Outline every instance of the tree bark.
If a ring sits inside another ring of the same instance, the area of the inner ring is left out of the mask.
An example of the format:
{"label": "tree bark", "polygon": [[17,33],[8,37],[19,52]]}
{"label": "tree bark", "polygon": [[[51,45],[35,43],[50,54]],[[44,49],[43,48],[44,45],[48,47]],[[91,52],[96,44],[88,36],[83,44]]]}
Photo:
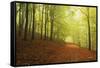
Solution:
{"label": "tree bark", "polygon": [[27,38],[27,34],[28,26],[28,4],[26,4],[26,19],[25,30],[24,40],[28,39]]}
{"label": "tree bark", "polygon": [[35,5],[33,3],[33,20],[32,31],[32,39],[34,39],[35,31]]}
{"label": "tree bark", "polygon": [[90,25],[89,14],[89,8],[87,8],[88,16],[87,16],[88,28],[88,34],[89,46],[89,50],[91,50],[91,38],[90,29]]}
{"label": "tree bark", "polygon": [[42,7],[42,16],[41,27],[41,40],[43,37],[43,21],[44,15],[43,17],[44,11],[44,4]]}
{"label": "tree bark", "polygon": [[46,41],[47,33],[47,26],[48,16],[48,12],[47,8],[49,7],[45,6],[45,38],[44,38]]}
{"label": "tree bark", "polygon": [[20,3],[19,5],[20,9],[19,14],[19,37],[21,34],[21,22],[22,24],[21,19],[22,19],[21,16],[22,5]]}
{"label": "tree bark", "polygon": [[51,6],[50,16],[51,24],[51,31],[50,36],[50,40],[53,40],[53,34],[54,22],[54,6]]}

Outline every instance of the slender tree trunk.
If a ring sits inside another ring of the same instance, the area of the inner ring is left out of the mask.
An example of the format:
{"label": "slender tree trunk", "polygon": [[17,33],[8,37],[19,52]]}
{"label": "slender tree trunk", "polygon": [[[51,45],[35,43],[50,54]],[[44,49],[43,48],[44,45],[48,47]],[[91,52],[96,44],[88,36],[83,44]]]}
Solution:
{"label": "slender tree trunk", "polygon": [[51,31],[50,36],[50,40],[53,40],[53,34],[54,22],[54,6],[51,6],[50,16],[51,24]]}
{"label": "slender tree trunk", "polygon": [[32,18],[32,10],[33,12],[32,7],[32,5],[30,5],[31,7],[30,6],[31,9],[29,10],[30,12],[29,16],[30,15],[29,19],[30,17],[29,26],[29,34],[31,34],[31,26],[33,21]]}
{"label": "slender tree trunk", "polygon": [[33,20],[32,31],[32,39],[34,39],[35,31],[35,5],[33,5]]}
{"label": "slender tree trunk", "polygon": [[88,28],[88,34],[89,46],[89,50],[91,50],[91,38],[90,29],[90,25],[89,14],[89,8],[87,8],[88,16],[87,16]]}
{"label": "slender tree trunk", "polygon": [[[41,9],[40,11],[41,5],[39,5],[39,13],[38,24],[38,33],[40,33],[40,28],[41,30],[40,26],[41,18]],[[41,35],[40,36],[39,34],[38,39],[40,39]]]}
{"label": "slender tree trunk", "polygon": [[22,21],[21,14],[22,6],[23,5],[19,4],[20,9],[19,16],[19,37],[21,34],[21,22],[22,24],[21,19]]}
{"label": "slender tree trunk", "polygon": [[47,6],[45,6],[45,35],[44,34],[45,38],[43,39],[46,39],[47,35],[46,36],[47,31],[47,27],[46,26],[47,26],[47,22],[48,16]]}
{"label": "slender tree trunk", "polygon": [[28,39],[27,38],[27,34],[28,26],[28,4],[26,4],[26,20],[25,27],[25,31],[24,40]]}
{"label": "slender tree trunk", "polygon": [[42,7],[42,16],[41,27],[41,40],[43,37],[43,21],[44,15],[43,17],[44,11],[44,4]]}
{"label": "slender tree trunk", "polygon": [[49,19],[48,14],[49,16],[49,7],[48,5],[47,14],[47,23],[46,34],[47,38],[46,38],[47,40],[49,36],[48,35],[48,29]]}
{"label": "slender tree trunk", "polygon": [[24,11],[25,7],[25,4],[22,4],[22,19],[21,30],[22,34],[21,34],[23,38],[23,25],[24,27],[23,23],[24,25],[24,21],[25,11],[24,13],[25,9]]}

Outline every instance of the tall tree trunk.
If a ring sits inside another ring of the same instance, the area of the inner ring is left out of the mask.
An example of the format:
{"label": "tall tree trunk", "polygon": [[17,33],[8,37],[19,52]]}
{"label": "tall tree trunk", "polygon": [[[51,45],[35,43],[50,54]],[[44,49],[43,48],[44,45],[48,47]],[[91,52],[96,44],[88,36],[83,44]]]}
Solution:
{"label": "tall tree trunk", "polygon": [[33,20],[32,31],[32,39],[34,39],[35,31],[35,5],[33,3]]}
{"label": "tall tree trunk", "polygon": [[24,25],[23,26],[24,22],[25,11],[24,13],[25,9],[25,4],[22,4],[22,18],[21,29],[22,34],[21,34],[23,38],[23,32],[24,34],[23,30],[23,27]]}
{"label": "tall tree trunk", "polygon": [[47,30],[47,26],[46,28],[47,22],[47,18],[48,20],[47,15],[48,17],[47,13],[48,15],[47,6],[45,6],[45,33],[44,37],[45,35],[44,39],[46,39],[47,35],[46,37]]}
{"label": "tall tree trunk", "polygon": [[24,40],[28,39],[27,38],[27,34],[28,28],[28,4],[26,4],[26,18],[25,29]]}
{"label": "tall tree trunk", "polygon": [[54,22],[54,6],[51,6],[50,16],[51,24],[51,29],[50,36],[50,40],[53,40],[53,34]]}
{"label": "tall tree trunk", "polygon": [[33,15],[32,17],[32,10],[33,12],[32,7],[32,5],[30,5],[31,7],[30,8],[32,9],[28,10],[30,11],[29,18],[30,18],[29,25],[29,36],[31,33],[31,27],[33,20],[32,19]]}
{"label": "tall tree trunk", "polygon": [[[40,29],[42,28],[40,28],[41,16],[41,5],[39,5],[39,13],[38,24],[38,33],[40,33]],[[40,36],[39,34],[38,39],[40,39],[41,35]]]}
{"label": "tall tree trunk", "polygon": [[87,8],[88,15],[87,16],[88,28],[88,34],[89,46],[89,50],[91,50],[91,36],[90,29],[90,25],[89,14],[89,8]]}
{"label": "tall tree trunk", "polygon": [[44,15],[43,17],[44,11],[44,4],[42,7],[42,16],[41,27],[41,40],[43,37],[43,21]]}
{"label": "tall tree trunk", "polygon": [[22,5],[20,3],[19,5],[20,9],[19,16],[19,37],[21,34],[21,24],[22,22],[21,23],[22,17],[21,19],[22,14],[21,16]]}
{"label": "tall tree trunk", "polygon": [[49,15],[48,17],[49,13],[49,5],[47,8],[47,22],[46,33],[47,38],[46,38],[47,40],[49,36],[48,35],[48,29],[49,19]]}

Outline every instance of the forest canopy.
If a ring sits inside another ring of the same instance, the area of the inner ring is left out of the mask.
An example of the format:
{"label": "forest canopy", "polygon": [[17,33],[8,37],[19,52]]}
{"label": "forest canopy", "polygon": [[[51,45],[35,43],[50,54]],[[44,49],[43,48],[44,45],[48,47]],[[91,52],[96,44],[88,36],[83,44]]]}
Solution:
{"label": "forest canopy", "polygon": [[88,48],[90,50],[96,50],[96,7],[91,7],[77,6],[57,5],[41,4],[25,3],[16,3],[16,31],[17,37],[18,35],[21,39],[28,40],[48,40],[62,42],[68,42],[77,44],[77,46],[85,48]]}

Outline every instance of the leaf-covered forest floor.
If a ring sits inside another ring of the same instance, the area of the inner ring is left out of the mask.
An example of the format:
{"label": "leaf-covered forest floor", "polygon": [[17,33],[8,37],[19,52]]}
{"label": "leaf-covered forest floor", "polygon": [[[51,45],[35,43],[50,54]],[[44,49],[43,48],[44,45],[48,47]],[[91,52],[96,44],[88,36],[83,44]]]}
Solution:
{"label": "leaf-covered forest floor", "polygon": [[63,43],[54,41],[44,40],[40,40],[26,41],[22,40],[18,39],[20,40],[16,40],[16,64],[18,65],[22,65],[37,64],[41,64],[56,63],[60,63],[69,62],[73,62],[88,61],[92,61],[96,60],[96,52],[94,51],[89,51],[89,50],[85,48],[81,48],[76,45],[77,44],[71,43]]}

